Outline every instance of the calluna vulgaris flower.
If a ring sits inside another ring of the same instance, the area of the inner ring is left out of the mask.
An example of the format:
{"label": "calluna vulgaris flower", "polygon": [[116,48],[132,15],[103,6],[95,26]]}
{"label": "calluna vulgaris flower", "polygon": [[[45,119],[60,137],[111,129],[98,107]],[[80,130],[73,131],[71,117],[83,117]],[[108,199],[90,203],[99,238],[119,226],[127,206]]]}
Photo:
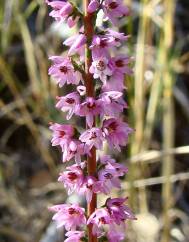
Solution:
{"label": "calluna vulgaris flower", "polygon": [[[108,155],[102,155],[96,158],[96,149],[102,150],[105,143],[112,149],[121,151],[122,147],[127,145],[129,134],[134,130],[128,126],[127,122],[122,121],[121,115],[127,107],[123,92],[125,88],[124,81],[125,75],[132,75],[132,69],[130,68],[133,58],[125,54],[118,54],[117,50],[122,44],[128,40],[129,36],[110,28],[98,27],[94,26],[96,16],[99,11],[103,11],[104,15],[104,20],[116,26],[121,18],[129,15],[129,8],[123,4],[123,0],[91,0],[86,8],[85,13],[82,13],[73,1],[65,0],[44,0],[51,9],[50,16],[60,23],[64,21],[71,27],[77,24],[83,24],[79,26],[79,32],[65,40],[63,44],[69,48],[67,54],[62,56],[50,56],[49,58],[52,64],[49,70],[49,74],[56,82],[60,89],[68,84],[71,92],[57,98],[56,108],[66,114],[66,119],[63,123],[50,123],[50,130],[53,132],[51,141],[53,146],[59,146],[62,153],[62,162],[67,162],[68,166],[59,175],[58,181],[63,184],[69,195],[74,192],[85,197],[89,206],[93,203],[95,209],[86,215],[85,209],[76,204],[61,204],[50,207],[49,210],[55,213],[52,219],[57,222],[57,227],[64,227],[66,231],[66,237],[65,242],[91,241],[91,236],[106,239],[106,241],[117,242],[124,240],[127,220],[134,220],[135,216],[126,204],[128,198],[111,198],[110,193],[112,189],[121,189],[121,179],[128,171],[127,167]],[[109,198],[105,202],[104,206],[97,208],[95,203],[93,198],[100,193],[106,194]],[[77,129],[75,124],[66,124],[73,116],[78,116],[81,120],[85,118],[86,125]],[[88,168],[93,165],[93,172]],[[98,125],[95,124],[98,117]]]}

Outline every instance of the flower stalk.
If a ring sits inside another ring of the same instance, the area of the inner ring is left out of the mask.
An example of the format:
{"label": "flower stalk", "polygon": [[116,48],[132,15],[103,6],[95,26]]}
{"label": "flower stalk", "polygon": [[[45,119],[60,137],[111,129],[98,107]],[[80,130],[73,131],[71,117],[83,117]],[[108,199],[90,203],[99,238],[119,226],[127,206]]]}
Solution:
{"label": "flower stalk", "polygon": [[[93,76],[89,71],[90,67],[92,64],[92,59],[91,52],[89,48],[91,43],[92,38],[94,34],[93,15],[92,13],[88,13],[87,9],[90,2],[90,0],[83,0],[84,4],[84,31],[87,38],[86,44],[85,47],[85,77],[86,95],[89,97],[93,97],[95,96],[94,83]],[[91,150],[91,155],[87,157],[87,170],[89,175],[91,176],[95,176],[96,170],[97,169],[96,164],[96,149],[94,146]],[[97,206],[97,194],[93,192],[91,201],[88,204],[88,218],[94,212]],[[92,234],[92,224],[88,224],[88,241],[91,242],[97,242],[97,238],[96,236]],[[95,127],[95,118],[93,121],[93,127]],[[87,124],[86,123],[86,127],[89,128]]]}
{"label": "flower stalk", "polygon": [[[104,154],[99,156],[97,151],[103,149],[103,145],[106,141],[110,148],[120,151],[122,147],[127,145],[129,134],[133,131],[126,122],[122,121],[121,114],[127,106],[123,96],[124,86],[124,76],[133,74],[130,65],[132,58],[126,55],[116,53],[122,42],[127,40],[128,36],[111,29],[99,28],[95,27],[97,13],[103,9],[105,21],[109,20],[113,25],[117,25],[120,18],[127,16],[129,11],[127,7],[123,5],[123,0],[83,0],[84,9],[84,13],[76,11],[77,7],[74,3],[67,0],[61,1],[46,0],[47,4],[53,9],[49,14],[59,22],[66,21],[70,28],[79,23],[78,20],[81,19],[82,25],[80,28],[79,33],[65,40],[63,44],[69,48],[68,52],[66,56],[51,56],[52,65],[49,69],[49,74],[57,83],[61,89],[64,85],[70,85],[72,92],[57,98],[56,108],[67,113],[66,118],[69,121],[75,115],[85,119],[86,124],[83,132],[81,133],[76,125],[66,124],[51,123],[50,128],[53,132],[52,145],[60,147],[62,152],[62,162],[76,161],[59,174],[58,182],[62,182],[69,195],[74,192],[86,198],[87,204],[87,212],[77,204],[61,204],[50,207],[50,210],[55,213],[53,217],[57,224],[57,227],[63,227],[67,230],[65,242],[78,242],[83,241],[96,242],[100,240],[114,242],[118,242],[123,240],[125,236],[126,220],[136,218],[126,204],[128,198],[111,198],[110,193],[113,188],[121,189],[121,179],[128,171],[126,166],[118,162],[110,156]],[[97,194],[100,193],[108,196],[104,205],[98,209],[97,205]],[[99,120],[98,126],[96,123],[97,116]]]}

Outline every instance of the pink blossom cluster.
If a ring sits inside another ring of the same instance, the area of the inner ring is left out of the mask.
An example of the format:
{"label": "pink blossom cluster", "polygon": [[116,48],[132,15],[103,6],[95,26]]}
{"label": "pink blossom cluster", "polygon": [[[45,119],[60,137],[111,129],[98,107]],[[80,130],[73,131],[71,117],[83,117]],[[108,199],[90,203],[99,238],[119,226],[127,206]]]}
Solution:
{"label": "pink blossom cluster", "polygon": [[[89,175],[87,171],[87,164],[86,157],[91,156],[91,150],[94,146],[97,150],[102,150],[105,143],[112,149],[120,151],[122,147],[127,145],[129,134],[133,131],[126,122],[122,121],[121,114],[128,107],[123,96],[125,75],[132,75],[132,70],[129,65],[132,61],[132,57],[122,54],[116,54],[121,44],[127,40],[129,36],[109,28],[95,28],[95,32],[89,45],[89,49],[92,57],[92,62],[89,71],[93,76],[96,93],[95,97],[87,96],[85,81],[85,70],[84,66],[85,56],[85,46],[87,42],[87,38],[84,26],[80,26],[79,33],[67,39],[63,44],[69,47],[68,52],[66,56],[51,56],[52,65],[49,69],[49,74],[56,82],[61,89],[64,85],[69,85],[73,91],[64,96],[57,97],[56,108],[66,113],[66,119],[69,120],[74,115],[86,118],[87,129],[82,132],[72,125],[68,124],[50,123],[50,129],[52,132],[52,146],[59,146],[62,152],[62,162],[68,162],[74,160],[74,164],[68,166],[65,170],[60,173],[58,180],[63,184],[69,195],[74,192],[85,196],[87,203],[91,202],[93,194],[97,194],[102,193],[108,196],[113,188],[121,189],[121,183],[120,178],[124,176],[128,171],[126,166],[118,162],[109,155],[100,156],[97,161],[97,169],[95,175]],[[113,198],[109,197],[103,207],[98,208],[88,217],[85,212],[85,209],[76,204],[62,204],[53,206],[49,209],[54,212],[53,220],[57,221],[57,227],[65,227],[67,237],[66,242],[76,241],[82,241],[88,237],[85,231],[86,226],[92,224],[92,233],[99,238],[104,237],[109,241],[113,242],[122,241],[125,235],[125,221],[136,218],[126,204],[127,198]],[[115,26],[121,18],[129,15],[129,9],[123,4],[123,0],[91,0],[88,6],[87,12],[95,18],[99,10],[102,10],[104,14],[104,21],[108,21]],[[83,13],[73,3],[66,0],[53,1],[46,0],[46,2],[51,9],[50,15],[58,22],[65,21],[70,28],[83,21]],[[98,126],[93,126],[97,117],[99,118]]]}

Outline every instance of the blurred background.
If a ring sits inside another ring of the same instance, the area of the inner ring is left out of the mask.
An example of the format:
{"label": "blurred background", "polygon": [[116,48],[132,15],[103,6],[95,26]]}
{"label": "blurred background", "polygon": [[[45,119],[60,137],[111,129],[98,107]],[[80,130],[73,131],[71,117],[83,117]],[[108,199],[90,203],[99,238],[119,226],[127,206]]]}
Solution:
{"label": "blurred background", "polygon": [[[128,43],[121,51],[131,53],[135,58],[134,75],[125,79],[128,88],[126,97],[129,104],[129,109],[125,114],[130,124],[136,131],[132,136],[128,147],[120,154],[114,156],[129,167],[129,173],[123,180],[123,188],[118,195],[129,196],[129,202],[136,215],[138,220],[128,225],[127,236],[127,242],[189,242],[189,107],[189,0],[124,0],[130,6],[132,13],[131,17],[120,22],[119,30],[132,35]],[[65,116],[54,108],[55,98],[60,92],[54,82],[48,78],[49,55],[60,54],[64,51],[62,43],[67,37],[76,33],[77,29],[69,30],[65,25],[57,26],[48,15],[49,10],[42,0],[0,0],[0,7],[0,172],[0,242],[58,242],[63,241],[63,231],[57,232],[51,220],[52,215],[47,209],[48,205],[64,202],[67,198],[63,185],[56,182],[59,171],[63,169],[61,162],[61,155],[58,149],[51,147],[48,127],[49,121],[64,122]],[[73,196],[71,200],[79,198]],[[76,1],[81,5],[81,0]],[[62,94],[67,90],[61,90]]]}

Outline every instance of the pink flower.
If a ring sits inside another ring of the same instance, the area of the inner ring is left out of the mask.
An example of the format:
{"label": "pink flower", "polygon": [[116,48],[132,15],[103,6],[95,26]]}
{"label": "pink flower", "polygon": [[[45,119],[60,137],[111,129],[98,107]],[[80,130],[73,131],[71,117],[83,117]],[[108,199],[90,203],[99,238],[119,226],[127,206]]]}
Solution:
{"label": "pink flower", "polygon": [[116,172],[116,176],[121,177],[119,176],[123,176],[128,172],[128,168],[124,165],[116,162],[112,163],[108,162],[105,167],[107,170],[111,171]]}
{"label": "pink flower", "polygon": [[82,208],[76,204],[70,205],[72,204],[59,204],[61,205],[56,205],[49,208],[51,211],[55,212],[55,214],[52,219],[56,221],[57,223],[57,227],[59,228],[63,226],[65,226],[65,228],[67,231],[72,230],[76,230],[76,228],[80,227],[86,224],[85,210],[86,209]]}
{"label": "pink flower", "polygon": [[103,228],[104,230],[104,226],[111,224],[113,222],[107,209],[105,208],[101,208],[99,209],[95,209],[97,210],[93,213],[92,213],[87,222],[87,224],[92,224],[92,231],[93,235],[97,235],[97,237],[100,237],[105,234],[104,233]]}
{"label": "pink flower", "polygon": [[103,8],[105,16],[106,17],[114,24],[116,25],[118,20],[118,18],[129,15],[129,9],[123,4],[123,0],[105,0],[103,3]]}
{"label": "pink flower", "polygon": [[127,66],[131,63],[132,59],[132,58],[129,57],[124,55],[120,55],[115,57],[114,57],[110,60],[109,64],[114,71],[113,75],[114,74],[116,77],[116,72],[122,73],[123,74],[123,78],[124,78],[124,74],[128,74],[129,75],[133,74],[133,72],[130,67]]}
{"label": "pink flower", "polygon": [[112,158],[112,157],[108,155],[105,155],[100,157],[100,162],[106,170],[111,171],[116,174],[115,175],[115,176],[120,177],[120,176],[124,176],[126,172],[127,173],[128,172],[128,168],[124,165],[115,161],[116,160]]}
{"label": "pink flower", "polygon": [[68,55],[71,56],[75,54],[79,54],[80,56],[81,61],[84,57],[84,50],[85,46],[84,46],[86,42],[86,36],[82,33],[78,34],[77,34],[73,36],[72,36],[65,41],[64,42],[63,44],[70,47],[69,52],[68,50]]}
{"label": "pink flower", "polygon": [[67,19],[67,23],[70,28],[73,28],[71,27],[75,26],[79,19],[79,16],[69,16]]}
{"label": "pink flower", "polygon": [[124,78],[125,74],[130,75],[133,73],[131,68],[128,66],[129,64],[132,60],[132,58],[123,55],[119,55],[119,56],[114,57],[109,60],[109,67],[111,68],[112,72],[112,74],[108,81],[103,85],[103,91],[117,91],[122,92],[125,87],[124,82]]}
{"label": "pink flower", "polygon": [[114,51],[116,51],[115,47],[119,47],[121,44],[121,42],[125,41],[130,37],[125,35],[124,33],[120,33],[116,31],[110,29],[106,29],[108,30],[105,30],[104,34],[98,35],[94,35],[93,38],[90,48],[92,51],[92,55],[93,59],[96,59],[101,56],[109,58],[110,56],[110,49]]}
{"label": "pink flower", "polygon": [[58,101],[56,105],[56,108],[60,109],[64,112],[68,112],[67,116],[66,117],[67,120],[69,120],[75,112],[77,109],[77,105],[79,105],[80,101],[80,97],[78,93],[76,92],[72,92],[65,96],[61,97],[57,97]]}
{"label": "pink flower", "polygon": [[99,115],[102,111],[102,101],[100,100],[96,100],[92,97],[87,97],[85,101],[81,104],[76,107],[78,107],[77,112],[78,115],[84,117],[86,117],[87,125],[91,128],[92,128],[94,121],[95,116]]}
{"label": "pink flower", "polygon": [[114,223],[112,223],[112,225],[111,223],[107,232],[107,237],[109,242],[119,242],[123,240],[124,240],[125,236],[125,232],[126,234],[125,230],[126,228],[124,227],[126,227],[124,223],[123,223],[120,225],[118,225]]}
{"label": "pink flower", "polygon": [[121,187],[121,183],[119,178],[118,177],[118,173],[115,171],[111,169],[112,170],[106,169],[102,169],[98,172],[98,176],[99,182],[97,182],[100,191],[106,194],[109,194],[112,189],[112,188],[116,188],[120,189]]}
{"label": "pink flower", "polygon": [[107,29],[105,34],[106,38],[110,38],[114,40],[114,46],[120,47],[118,46],[120,46],[122,42],[127,41],[130,36],[128,35],[123,34],[125,33],[121,33],[111,29]]}
{"label": "pink flower", "polygon": [[83,237],[85,236],[85,232],[83,231],[70,231],[65,234],[68,238],[63,242],[80,242]]}
{"label": "pink flower", "polygon": [[87,176],[85,179],[83,184],[79,191],[79,194],[85,195],[87,202],[88,203],[90,203],[92,198],[93,193],[96,193],[100,190],[98,189],[97,191],[96,182],[97,184],[97,179],[95,177],[91,176]]}
{"label": "pink flower", "polygon": [[111,147],[115,147],[116,149],[120,150],[120,146],[126,146],[128,139],[128,135],[133,131],[128,125],[128,124],[119,120],[114,118],[109,118],[111,119],[104,120],[103,125],[103,133],[108,142],[108,143]]}
{"label": "pink flower", "polygon": [[92,64],[89,70],[93,75],[94,79],[98,79],[99,78],[103,83],[105,85],[107,80],[107,76],[111,76],[112,75],[112,71],[109,66],[108,63],[109,65],[109,60],[105,57],[98,57],[97,59],[93,60]]}
{"label": "pink flower", "polygon": [[131,211],[129,207],[124,204],[127,200],[129,198],[115,198],[113,199],[109,198],[106,203],[107,208],[111,216],[115,223],[119,225],[124,221],[128,219],[134,220],[135,219],[136,219],[134,215]]}
{"label": "pink flower", "polygon": [[105,92],[100,95],[100,99],[101,99],[104,106],[104,114],[107,115],[115,117],[119,116],[120,113],[123,112],[124,109],[127,108],[127,104],[126,103],[122,97],[123,94],[121,92],[115,91],[108,91],[110,92]]}
{"label": "pink flower", "polygon": [[100,157],[100,163],[104,165],[111,164],[115,163],[116,162],[115,159],[114,159],[109,155],[104,155]]}
{"label": "pink flower", "polygon": [[79,86],[77,86],[77,90],[81,97],[82,96],[86,95],[86,87],[81,85]]}
{"label": "pink flower", "polygon": [[66,143],[66,145],[62,146],[63,158],[63,162],[65,162],[71,160],[73,158],[74,158],[76,163],[79,164],[81,163],[81,156],[84,155],[85,152],[85,148],[83,143],[82,143],[78,140],[71,140],[71,141]]}
{"label": "pink flower", "polygon": [[91,0],[89,4],[87,9],[88,13],[93,13],[94,12],[99,8],[100,4],[99,0]]}
{"label": "pink flower", "polygon": [[104,92],[113,91],[123,92],[124,88],[125,90],[126,88],[124,84],[123,74],[121,73],[115,72],[117,73],[112,74],[112,75],[109,79],[102,87],[102,89]]}
{"label": "pink flower", "polygon": [[114,46],[114,38],[110,37],[111,36],[106,37],[105,35],[94,35],[93,38],[92,43],[90,47],[90,48],[92,51],[92,55],[93,59],[97,59],[97,58],[102,56],[105,57],[109,58],[109,49]]}
{"label": "pink flower", "polygon": [[68,19],[68,17],[72,14],[73,10],[73,7],[69,2],[65,1],[47,1],[47,4],[53,8],[53,9],[50,13],[49,15],[53,17],[56,21],[61,22],[62,22]]}
{"label": "pink flower", "polygon": [[93,146],[97,148],[97,149],[101,149],[103,144],[103,140],[104,140],[102,132],[100,128],[92,128],[88,130],[87,130],[83,133],[82,134],[79,139],[87,145],[89,149],[90,150]]}
{"label": "pink flower", "polygon": [[56,123],[52,123],[54,124],[51,124],[49,128],[53,131],[53,137],[51,141],[53,146],[55,146],[60,145],[61,147],[63,146],[73,137],[74,133],[74,129],[72,125],[64,125]]}
{"label": "pink flower", "polygon": [[83,170],[81,167],[76,164],[73,165],[68,167],[67,166],[66,171],[65,171],[61,173],[58,179],[58,181],[64,183],[64,187],[68,190],[68,195],[69,195],[74,192],[78,192],[82,186],[84,181],[84,177]]}
{"label": "pink flower", "polygon": [[78,85],[82,78],[81,74],[79,71],[75,71],[70,59],[59,56],[53,56],[49,58],[49,59],[53,61],[53,65],[49,68],[49,75],[51,75],[56,80],[59,85],[59,87],[63,87],[65,83],[70,84]]}

